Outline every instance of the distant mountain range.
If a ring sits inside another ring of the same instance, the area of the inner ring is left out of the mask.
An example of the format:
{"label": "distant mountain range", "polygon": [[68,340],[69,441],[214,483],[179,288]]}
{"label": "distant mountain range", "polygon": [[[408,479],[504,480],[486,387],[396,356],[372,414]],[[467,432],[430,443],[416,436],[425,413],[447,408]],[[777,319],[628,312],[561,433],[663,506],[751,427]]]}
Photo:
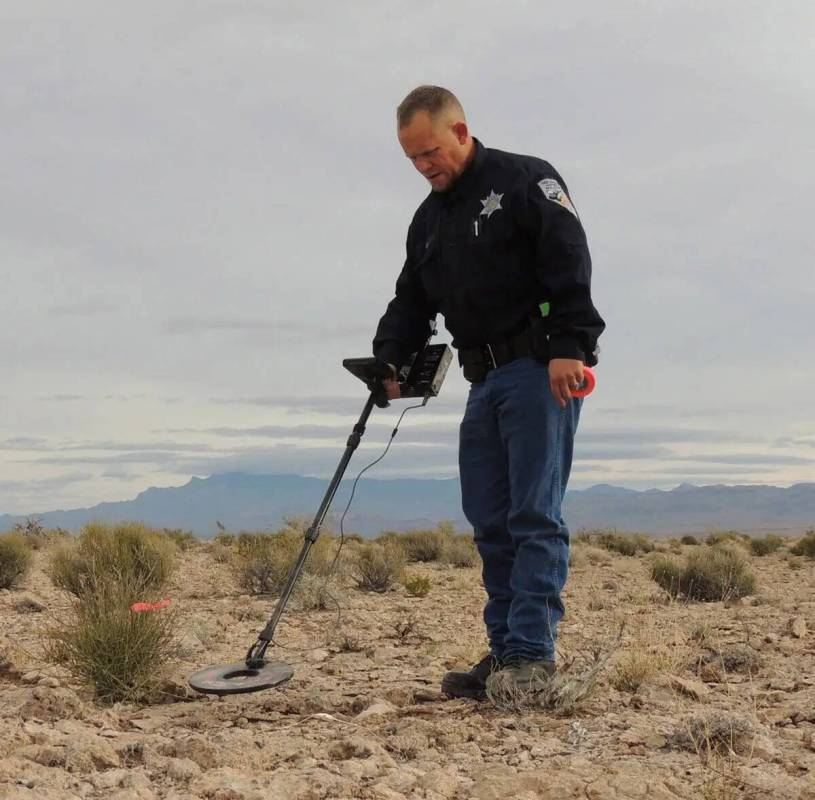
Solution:
{"label": "distant mountain range", "polygon": [[[730,528],[753,531],[774,529],[796,531],[815,527],[815,483],[802,483],[786,488],[756,485],[728,486],[724,485],[698,486],[683,484],[674,489],[637,491],[604,484],[566,493],[564,516],[573,532],[586,528],[609,528],[665,534]],[[50,511],[36,514],[46,526],[77,530],[89,520],[108,521],[138,520],[157,527],[184,528],[206,538],[216,534],[218,521],[229,531],[278,529],[286,516],[313,516],[327,488],[329,481],[293,475],[257,475],[232,473],[192,479],[181,487],[147,489],[131,501],[108,502],[84,509]],[[462,513],[459,479],[360,479],[343,530],[376,537],[381,531],[433,526],[445,518],[463,530],[470,529]],[[341,482],[328,518],[336,524],[349,499],[351,480]],[[6,530],[25,516],[0,515],[0,530]]]}
{"label": "distant mountain range", "polygon": [[[585,528],[609,528],[665,534],[728,528],[747,530],[803,530],[815,526],[815,483],[801,483],[785,488],[773,486],[694,486],[687,483],[667,491],[656,489],[637,491],[604,484],[567,492],[564,515],[572,532]],[[106,521],[138,520],[157,527],[182,528],[205,538],[216,535],[219,522],[229,531],[278,529],[286,516],[315,515],[329,481],[297,475],[254,475],[231,473],[204,478],[193,478],[185,486],[146,490],[134,499],[65,511],[49,511],[37,514],[47,527],[77,530],[89,520]],[[470,528],[461,510],[461,495],[457,478],[441,480],[398,478],[390,480],[360,480],[344,525],[345,531],[374,537],[382,531],[435,526],[440,520],[449,519],[462,531]],[[347,503],[353,482],[345,479],[336,493],[329,518],[336,526]],[[26,517],[0,514],[0,530],[6,530]]]}

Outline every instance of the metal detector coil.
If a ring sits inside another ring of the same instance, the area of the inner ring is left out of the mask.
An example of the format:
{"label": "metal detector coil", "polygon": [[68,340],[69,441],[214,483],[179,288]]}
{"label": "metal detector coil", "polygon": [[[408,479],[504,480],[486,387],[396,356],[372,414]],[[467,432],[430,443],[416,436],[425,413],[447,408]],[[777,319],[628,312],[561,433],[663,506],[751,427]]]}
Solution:
{"label": "metal detector coil", "polygon": [[189,679],[190,686],[199,692],[221,695],[248,693],[275,687],[288,681],[293,675],[293,668],[283,662],[265,662],[257,667],[249,667],[245,661],[236,662],[208,667],[193,674]]}
{"label": "metal detector coil", "polygon": [[[365,431],[365,426],[379,395],[379,390],[372,389],[359,419],[348,438],[346,448],[312,523],[305,535],[302,549],[287,578],[271,617],[253,645],[249,649],[243,661],[211,666],[197,672],[189,678],[189,685],[198,692],[220,695],[248,693],[276,687],[288,681],[293,675],[293,668],[285,663],[265,660],[266,649],[274,640],[275,631],[301,573],[310,549],[319,536],[320,529],[349,462]],[[441,345],[426,345],[400,373],[399,378],[402,397],[428,397],[437,395],[452,359],[452,352],[447,344]],[[344,359],[343,365],[369,386],[375,376],[372,369],[376,359],[370,358]]]}

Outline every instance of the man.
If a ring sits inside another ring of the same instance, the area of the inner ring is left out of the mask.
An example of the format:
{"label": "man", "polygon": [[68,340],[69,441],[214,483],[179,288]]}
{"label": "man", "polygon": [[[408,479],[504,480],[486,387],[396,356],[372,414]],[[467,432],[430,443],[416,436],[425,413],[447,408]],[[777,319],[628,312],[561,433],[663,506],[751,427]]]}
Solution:
{"label": "man", "polygon": [[[373,343],[374,356],[395,375],[411,354],[421,348],[428,337],[428,321],[441,312],[471,387],[460,431],[459,463],[464,514],[471,523],[483,564],[483,581],[488,597],[484,612],[491,653],[468,672],[449,672],[443,678],[442,689],[449,696],[485,697],[487,679],[496,672],[522,690],[538,688],[554,671],[556,629],[564,610],[561,594],[567,575],[569,534],[560,512],[571,465],[573,441],[582,401],[570,395],[583,382],[583,366],[596,364],[596,341],[605,326],[590,297],[591,263],[584,231],[563,181],[551,165],[540,159],[488,149],[471,136],[461,104],[449,90],[434,86],[421,86],[409,93],[397,109],[398,139],[406,155],[432,188],[416,212],[407,234],[407,258],[396,284],[396,292],[379,323]],[[398,397],[398,382],[383,380],[389,399]]]}

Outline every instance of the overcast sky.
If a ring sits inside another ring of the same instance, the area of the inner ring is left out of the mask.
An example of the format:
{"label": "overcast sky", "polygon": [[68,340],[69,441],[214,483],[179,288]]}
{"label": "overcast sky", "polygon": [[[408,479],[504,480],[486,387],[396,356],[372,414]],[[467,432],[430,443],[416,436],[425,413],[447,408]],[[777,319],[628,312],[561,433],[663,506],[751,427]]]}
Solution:
{"label": "overcast sky", "polygon": [[[593,300],[606,320],[596,392],[584,405],[571,488],[606,482],[635,488],[676,486],[679,482],[788,484],[815,480],[813,216],[815,212],[815,8],[811,0],[686,2],[319,2],[48,2],[1,0],[0,19],[0,512],[30,513],[131,497],[149,486],[181,485],[192,476],[235,470],[332,474],[366,394],[340,364],[345,356],[365,356],[403,260],[406,227],[428,188],[403,155],[395,138],[394,107],[416,84],[437,83],[455,90],[465,106],[472,131],[488,146],[545,157],[563,174],[587,231],[594,261]],[[456,476],[456,437],[468,385],[454,367],[438,399],[408,414],[389,456],[368,476]],[[382,449],[405,400],[375,414],[349,476]]]}

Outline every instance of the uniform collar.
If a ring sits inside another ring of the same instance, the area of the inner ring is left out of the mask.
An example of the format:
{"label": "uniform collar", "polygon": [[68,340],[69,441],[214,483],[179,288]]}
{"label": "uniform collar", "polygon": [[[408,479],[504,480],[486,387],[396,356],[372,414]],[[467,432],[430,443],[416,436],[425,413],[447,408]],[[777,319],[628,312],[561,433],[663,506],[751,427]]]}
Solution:
{"label": "uniform collar", "polygon": [[486,160],[487,152],[485,147],[477,138],[473,137],[475,148],[475,152],[471,161],[452,186],[447,192],[441,193],[443,202],[453,202],[464,195],[473,184],[482,168]]}

